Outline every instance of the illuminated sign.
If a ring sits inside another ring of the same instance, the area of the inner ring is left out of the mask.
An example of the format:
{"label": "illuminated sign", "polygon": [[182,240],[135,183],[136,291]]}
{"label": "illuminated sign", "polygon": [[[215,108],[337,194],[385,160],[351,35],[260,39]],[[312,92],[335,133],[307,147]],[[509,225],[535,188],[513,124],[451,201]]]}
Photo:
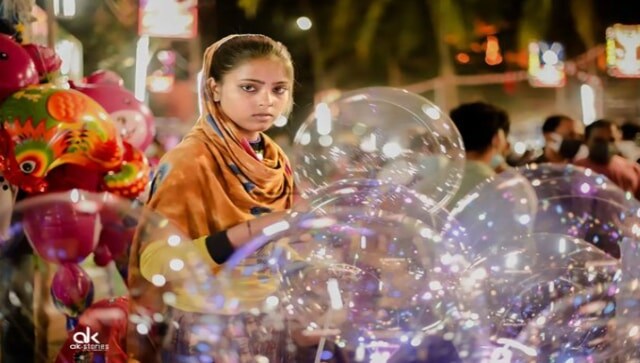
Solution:
{"label": "illuminated sign", "polygon": [[528,74],[529,82],[533,87],[563,87],[566,82],[566,76],[564,60],[564,47],[559,43],[555,42],[551,44],[543,42],[532,42],[529,46]]}
{"label": "illuminated sign", "polygon": [[152,74],[147,77],[147,84],[150,92],[159,93],[163,93],[170,92],[173,87],[175,80],[176,53],[171,50],[162,50],[157,53],[156,58],[159,64],[159,67],[150,73]]}
{"label": "illuminated sign", "polygon": [[625,25],[617,24],[608,28],[606,34],[607,38],[606,49],[606,58],[609,74],[614,77],[627,78],[636,78],[640,77],[640,59],[639,55],[640,39],[640,25]]}
{"label": "illuminated sign", "polygon": [[186,39],[195,37],[197,34],[197,21],[198,15],[197,0],[140,0],[139,13],[139,27],[138,31],[139,35],[146,35],[152,37],[175,38],[181,38]]}

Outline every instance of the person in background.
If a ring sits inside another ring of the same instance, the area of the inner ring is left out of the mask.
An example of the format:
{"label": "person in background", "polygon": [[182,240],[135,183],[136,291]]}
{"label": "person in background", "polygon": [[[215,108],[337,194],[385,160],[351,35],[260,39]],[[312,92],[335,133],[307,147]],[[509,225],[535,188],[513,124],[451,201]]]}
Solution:
{"label": "person in background", "polygon": [[535,163],[567,163],[573,160],[577,155],[582,143],[582,139],[581,134],[582,130],[581,123],[565,115],[553,115],[546,118],[542,127],[542,132],[545,142],[543,149],[543,153],[537,158],[532,161]]}
{"label": "person in background", "polygon": [[574,161],[575,165],[591,169],[596,173],[603,174],[622,189],[632,193],[636,198],[640,198],[640,165],[634,162],[631,162],[619,155],[619,151],[616,146],[616,141],[617,127],[613,122],[602,119],[594,122],[586,128],[585,138],[589,153],[588,157]]}
{"label": "person in background", "polygon": [[640,125],[632,122],[625,122],[620,128],[622,135],[622,139],[618,144],[618,148],[623,157],[629,160],[637,163],[640,162],[640,146],[638,143],[640,140]]}
{"label": "person in background", "polygon": [[462,104],[451,111],[450,116],[461,135],[466,152],[466,161],[462,181],[459,189],[449,202],[449,206],[452,207],[478,185],[496,174],[506,163],[504,157],[509,148],[507,138],[510,128],[510,120],[506,111],[488,103],[480,102]]}

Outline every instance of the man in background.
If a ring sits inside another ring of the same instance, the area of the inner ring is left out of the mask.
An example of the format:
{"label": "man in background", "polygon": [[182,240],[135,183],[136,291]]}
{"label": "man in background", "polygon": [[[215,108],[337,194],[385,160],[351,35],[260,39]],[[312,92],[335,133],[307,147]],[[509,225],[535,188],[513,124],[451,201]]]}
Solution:
{"label": "man in background", "polygon": [[508,149],[507,137],[510,129],[510,120],[508,114],[503,110],[493,105],[482,102],[476,102],[462,104],[451,111],[450,116],[461,135],[466,152],[464,173],[460,187],[449,203],[450,208],[478,185],[495,175],[505,163],[504,155]]}
{"label": "man in background", "polygon": [[565,115],[552,115],[545,119],[542,128],[542,132],[545,142],[542,154],[532,162],[539,163],[567,163],[573,160],[576,156],[582,143],[582,139],[581,135],[582,131],[581,123]]}
{"label": "man in background", "polygon": [[640,165],[634,162],[628,160],[619,155],[619,151],[616,145],[618,134],[617,126],[609,120],[598,120],[589,125],[586,129],[585,137],[587,146],[589,150],[589,156],[573,162],[576,165],[591,169],[596,173],[603,174],[622,189],[632,193],[636,198],[640,198]]}

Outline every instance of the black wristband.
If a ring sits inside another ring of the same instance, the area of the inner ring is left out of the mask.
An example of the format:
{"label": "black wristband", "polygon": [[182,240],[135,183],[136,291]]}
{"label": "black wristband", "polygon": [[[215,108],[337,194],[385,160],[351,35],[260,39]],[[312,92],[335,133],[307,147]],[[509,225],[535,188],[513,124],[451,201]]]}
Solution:
{"label": "black wristband", "polygon": [[210,236],[207,236],[205,240],[205,244],[208,252],[212,259],[218,264],[222,264],[226,262],[229,258],[235,251],[235,249],[228,238],[227,231],[225,230]]}

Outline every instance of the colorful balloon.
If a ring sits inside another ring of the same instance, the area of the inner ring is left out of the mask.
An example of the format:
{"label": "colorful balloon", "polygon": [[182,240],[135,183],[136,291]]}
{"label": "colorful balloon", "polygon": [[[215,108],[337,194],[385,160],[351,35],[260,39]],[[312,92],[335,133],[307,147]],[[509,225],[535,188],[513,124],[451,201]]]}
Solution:
{"label": "colorful balloon", "polygon": [[0,106],[0,121],[4,127],[0,131],[0,143],[3,147],[0,156],[0,168],[11,183],[30,193],[44,192],[49,188],[45,178],[51,170],[61,165],[70,164],[80,165],[86,168],[104,172],[118,169],[122,162],[124,149],[114,124],[102,107],[89,97],[77,91],[62,89],[49,85],[40,85],[29,87],[13,94]]}
{"label": "colorful balloon", "polygon": [[129,199],[133,199],[144,191],[149,180],[150,172],[150,168],[148,160],[142,152],[128,143],[124,141],[125,151],[123,162],[119,170],[114,172],[107,173],[103,179],[100,190],[106,191]]}

